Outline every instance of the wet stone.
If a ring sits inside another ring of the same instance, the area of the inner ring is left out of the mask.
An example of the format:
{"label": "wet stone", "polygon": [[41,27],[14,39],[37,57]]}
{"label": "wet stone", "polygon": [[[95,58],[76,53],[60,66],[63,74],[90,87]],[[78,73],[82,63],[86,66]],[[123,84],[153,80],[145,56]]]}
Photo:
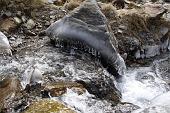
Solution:
{"label": "wet stone", "polygon": [[123,103],[123,102],[114,107],[115,111],[115,113],[130,113],[135,110],[139,109],[140,107],[131,103],[127,103],[125,102]]}
{"label": "wet stone", "polygon": [[37,102],[32,103],[30,106],[27,107],[29,108],[22,113],[53,113],[51,112],[56,113],[77,113],[75,112],[66,106],[64,105],[60,102],[59,102],[52,100],[48,99],[44,99],[42,100],[41,100]]}
{"label": "wet stone", "polygon": [[79,94],[83,94],[81,93],[85,92],[85,89],[82,84],[81,84],[74,82],[64,81],[60,81],[62,82],[57,82],[49,84],[46,85],[43,91],[44,92],[49,92],[50,96],[55,97],[60,96],[65,93],[66,93],[67,89],[67,88],[72,89],[73,89],[79,93]]}
{"label": "wet stone", "polygon": [[168,83],[170,83],[170,64],[169,66],[170,62],[170,57],[167,58],[159,61],[157,61],[155,62],[153,66],[153,67],[155,70],[157,75],[161,76],[163,80],[164,80]]}

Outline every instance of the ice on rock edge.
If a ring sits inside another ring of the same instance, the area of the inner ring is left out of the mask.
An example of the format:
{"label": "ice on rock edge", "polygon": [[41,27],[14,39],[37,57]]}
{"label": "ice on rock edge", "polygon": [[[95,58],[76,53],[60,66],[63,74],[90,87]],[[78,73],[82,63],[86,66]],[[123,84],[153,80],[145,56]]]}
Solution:
{"label": "ice on rock edge", "polygon": [[28,85],[26,84],[31,84],[42,83],[42,74],[40,70],[39,70],[37,66],[32,66],[32,65],[28,67],[24,72],[22,76],[21,84],[23,89],[26,89],[24,88]]}
{"label": "ice on rock edge", "polygon": [[7,54],[12,55],[11,48],[11,47],[7,38],[0,30],[0,54]]}

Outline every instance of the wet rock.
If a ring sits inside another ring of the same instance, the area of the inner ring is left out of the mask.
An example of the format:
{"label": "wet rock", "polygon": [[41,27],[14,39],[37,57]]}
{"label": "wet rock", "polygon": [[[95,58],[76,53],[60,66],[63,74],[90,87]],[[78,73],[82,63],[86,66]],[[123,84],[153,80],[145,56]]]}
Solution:
{"label": "wet rock", "polygon": [[11,77],[12,78],[7,78],[2,81],[0,81],[0,93],[1,91],[0,96],[0,110],[10,107],[8,105],[10,104],[10,102],[11,104],[17,92],[18,93],[21,89],[21,88],[19,80],[17,78]]}
{"label": "wet rock", "polygon": [[[98,98],[102,99],[106,99],[107,101],[111,102],[115,105],[116,103],[120,102],[121,96],[121,94],[117,88],[116,88],[115,84],[114,80],[115,81],[114,77],[106,72],[102,72],[101,68],[100,70],[99,68],[97,73],[86,73],[80,70],[75,70],[73,67],[73,69],[70,67],[66,67],[61,71],[64,71],[65,77],[66,75],[65,79],[72,79],[80,84],[81,84],[86,88],[88,92],[94,95]],[[79,66],[82,64],[76,63],[77,66]],[[89,70],[92,68],[90,67],[86,69]],[[79,67],[78,67],[76,68],[81,68]],[[76,71],[76,73],[73,72]]]}
{"label": "wet rock", "polygon": [[159,61],[154,62],[153,66],[155,70],[157,75],[162,77],[162,79],[168,83],[170,83],[169,80],[170,82],[170,64],[169,66],[170,62],[170,57],[167,58]]}
{"label": "wet rock", "polygon": [[0,54],[5,54],[12,55],[11,48],[11,47],[7,38],[1,31],[0,33]]}
{"label": "wet rock", "polygon": [[66,106],[59,102],[52,100],[46,99],[42,99],[44,100],[41,100],[37,102],[32,103],[28,108],[27,110],[22,113],[53,113],[51,112],[60,113],[75,113],[75,112]]}
{"label": "wet rock", "polygon": [[38,83],[34,84],[27,84],[24,90],[23,91],[28,95],[29,95],[30,98],[31,96],[34,97],[42,97],[45,98],[50,96],[48,95],[46,91],[43,95],[42,91],[44,87],[43,88],[42,84]]}
{"label": "wet rock", "polygon": [[127,103],[125,102],[123,103],[123,102],[114,107],[115,111],[115,113],[130,113],[140,108],[140,107],[131,103]]}
{"label": "wet rock", "polygon": [[[47,72],[46,72],[44,73],[45,77],[49,78],[49,83],[61,81],[69,81],[78,82],[78,83],[83,85],[87,90],[89,93],[94,94],[97,98],[106,99],[107,101],[111,101],[113,103],[117,103],[120,101],[121,97],[120,91],[118,90],[117,89],[115,82],[116,84],[116,82],[113,75],[109,74],[101,65],[99,62],[93,59],[88,55],[90,54],[84,54],[84,52],[80,53],[77,52],[75,56],[73,56],[69,54],[59,50],[61,50],[62,49],[57,49],[52,47],[46,49],[44,49],[46,50],[41,52],[43,56],[40,55],[42,58],[46,58],[42,61],[46,62],[47,60],[50,67],[49,67]],[[48,72],[48,71],[52,69],[57,69],[53,72]],[[45,51],[49,51],[51,52],[46,53]],[[57,50],[59,51],[57,52],[56,52]],[[44,56],[45,54],[45,57],[42,57]],[[48,74],[46,75],[45,73],[46,73]]]}
{"label": "wet rock", "polygon": [[[121,93],[119,91],[115,86],[114,82],[112,81],[114,80],[109,77],[105,76],[105,77],[101,75],[102,76],[99,76],[95,78],[95,77],[90,79],[84,78],[84,80],[78,80],[77,82],[81,84],[83,84],[83,86],[87,89],[89,93],[93,94],[97,97],[103,99],[105,99],[112,103],[114,105],[115,105],[120,102],[121,97]],[[108,82],[105,82],[106,81]]]}
{"label": "wet rock", "polygon": [[167,20],[163,19],[163,16],[167,11],[163,6],[162,4],[152,4],[148,3],[143,6],[140,6],[140,8],[126,9],[118,10],[117,13],[118,17],[120,17],[120,21],[115,19],[116,23],[117,21],[117,26],[123,26],[129,29],[124,29],[117,27],[113,25],[110,27],[116,31],[115,35],[118,41],[118,47],[120,51],[122,54],[127,53],[127,60],[131,60],[135,58],[137,59],[150,58],[159,55],[163,52],[167,52],[168,50],[169,38],[168,40],[169,34],[169,23]]}
{"label": "wet rock", "polygon": [[28,29],[31,29],[35,27],[36,23],[35,24],[34,20],[30,19],[23,25]]}
{"label": "wet rock", "polygon": [[49,92],[50,96],[55,97],[60,96],[65,93],[66,93],[68,87],[70,89],[75,89],[73,90],[78,91],[79,94],[83,94],[81,93],[85,92],[85,89],[82,84],[76,83],[77,82],[61,81],[63,82],[59,82],[48,84],[46,85],[44,89],[44,92]]}
{"label": "wet rock", "polygon": [[160,47],[162,52],[170,51],[170,40],[169,35],[170,37],[170,32],[168,31],[161,39],[161,46]]}
{"label": "wet rock", "polygon": [[[77,8],[64,17],[48,27],[46,31],[46,34],[50,37],[52,42],[57,46],[55,47],[64,47],[71,46],[68,48],[75,48],[87,52],[96,57],[97,57],[96,53],[99,53],[99,59],[104,67],[113,75],[118,78],[126,69],[126,67],[124,61],[117,51],[115,47],[113,46],[117,44],[115,37],[109,32],[108,27],[107,20],[103,13],[101,11],[96,1],[97,0],[86,0]],[[74,31],[78,31],[79,29],[79,33],[78,33]],[[66,44],[63,43],[65,42]],[[71,44],[68,43],[73,43]]]}

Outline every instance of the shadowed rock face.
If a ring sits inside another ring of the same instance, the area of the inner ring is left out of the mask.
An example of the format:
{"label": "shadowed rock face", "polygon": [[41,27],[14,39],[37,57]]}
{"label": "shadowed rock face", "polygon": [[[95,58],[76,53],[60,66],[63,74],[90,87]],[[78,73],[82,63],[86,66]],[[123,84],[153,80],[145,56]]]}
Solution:
{"label": "shadowed rock face", "polygon": [[125,65],[123,60],[118,53],[111,42],[111,38],[112,38],[108,30],[107,25],[107,20],[100,10],[96,1],[94,0],[86,0],[85,2],[68,15],[54,23],[46,30],[46,34],[53,40],[54,40],[56,45],[62,47],[66,47],[70,48],[79,49],[89,53],[100,59],[103,66],[107,68],[110,73],[117,77],[120,75],[125,68]]}

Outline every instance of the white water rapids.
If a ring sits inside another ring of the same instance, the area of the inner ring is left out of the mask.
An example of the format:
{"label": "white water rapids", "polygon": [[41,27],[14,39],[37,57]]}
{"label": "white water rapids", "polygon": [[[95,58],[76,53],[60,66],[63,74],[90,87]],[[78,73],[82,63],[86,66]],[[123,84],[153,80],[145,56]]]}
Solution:
{"label": "white water rapids", "polygon": [[[168,62],[162,70],[153,67],[157,62],[162,60],[158,60],[150,66],[142,67],[128,68],[126,73],[120,83],[116,84],[118,88],[122,94],[122,102],[126,102],[131,103],[140,107],[140,108],[132,112],[135,113],[170,113],[170,95],[169,86],[162,77],[163,71],[168,71],[164,69],[170,69],[170,65]],[[58,68],[61,68],[67,76],[76,76],[71,78],[76,78],[80,76],[88,76],[89,78],[95,75],[101,68],[95,69],[95,68],[89,71],[89,69],[93,67],[92,64],[87,65],[83,61],[75,59],[71,56],[65,56],[54,51],[57,51],[52,49],[46,48],[51,51],[41,51],[33,55],[28,53],[21,57],[14,60],[10,59],[11,60],[1,60],[0,69],[0,75],[17,74],[23,74],[26,69],[31,65],[38,67],[38,69],[42,74],[47,73],[56,73]],[[62,101],[72,109],[79,113],[115,113],[114,107],[108,102],[104,100],[96,99],[94,95],[90,94],[87,90],[83,95],[79,95],[71,89],[67,89],[67,93],[62,96],[57,98],[52,98]],[[76,63],[83,64],[82,69],[76,69]],[[121,109],[123,113],[126,113],[126,110]],[[59,79],[64,79],[64,77],[59,77]],[[107,72],[103,72],[103,74],[107,74]],[[69,63],[65,61],[70,60]],[[123,109],[128,109],[127,107]]]}
{"label": "white water rapids", "polygon": [[[127,73],[125,74],[123,79],[121,83],[118,83],[118,86],[122,94],[122,102],[127,102],[132,103],[140,107],[140,109],[132,112],[135,113],[170,113],[170,94],[169,87],[165,81],[158,75],[154,72],[156,71],[151,68],[153,67],[140,67],[138,68],[128,69]],[[74,92],[72,90],[68,89],[67,94],[66,94],[60,99],[64,102],[80,111],[80,113],[106,113],[111,112],[115,113],[114,109],[113,111],[110,104],[105,101],[101,101],[93,99],[92,100],[93,95],[91,95],[87,92],[83,95],[78,95]],[[166,66],[168,67],[166,68],[170,69],[170,64]]]}

